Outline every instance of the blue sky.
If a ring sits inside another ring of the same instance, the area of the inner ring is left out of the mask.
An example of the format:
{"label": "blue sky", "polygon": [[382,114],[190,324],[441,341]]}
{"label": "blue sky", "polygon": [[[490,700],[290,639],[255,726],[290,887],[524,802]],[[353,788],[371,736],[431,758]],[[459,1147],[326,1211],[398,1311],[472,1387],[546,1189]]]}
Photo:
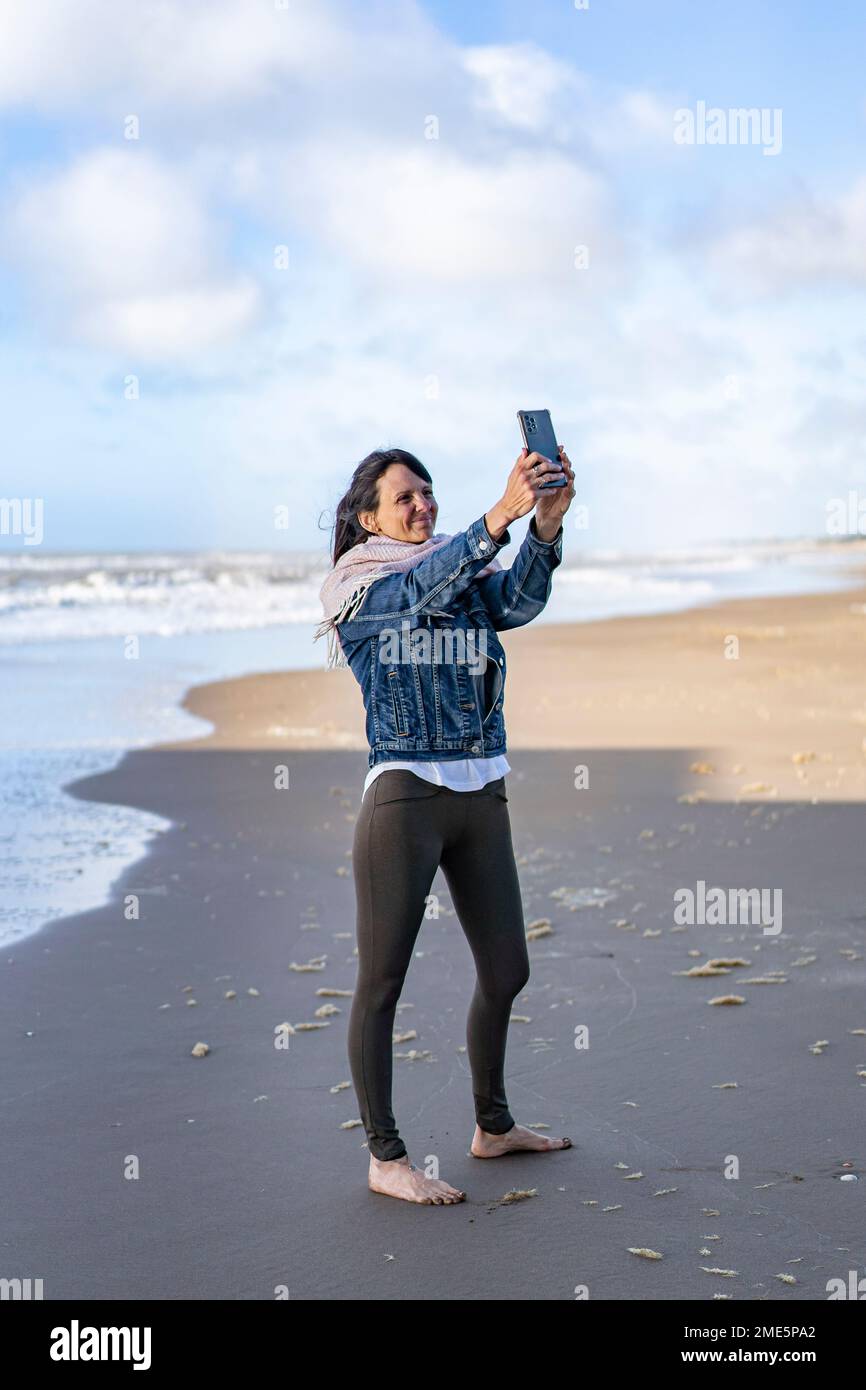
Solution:
{"label": "blue sky", "polygon": [[[399,445],[419,455],[435,478],[442,531],[463,527],[498,500],[519,448],[515,411],[547,405],[575,466],[590,522],[573,546],[643,550],[740,537],[822,535],[829,501],[865,484],[866,91],[863,7],[853,4],[591,1],[584,11],[563,0],[404,3],[400,0],[295,0],[283,11],[271,0],[40,0],[0,3],[0,386],[4,442],[0,496],[44,499],[45,549],[324,548],[331,510],[358,460],[378,445]],[[698,105],[780,112],[778,153],[766,155],[759,140],[685,146],[674,141],[675,113]],[[275,509],[286,506],[292,524],[275,530]]]}

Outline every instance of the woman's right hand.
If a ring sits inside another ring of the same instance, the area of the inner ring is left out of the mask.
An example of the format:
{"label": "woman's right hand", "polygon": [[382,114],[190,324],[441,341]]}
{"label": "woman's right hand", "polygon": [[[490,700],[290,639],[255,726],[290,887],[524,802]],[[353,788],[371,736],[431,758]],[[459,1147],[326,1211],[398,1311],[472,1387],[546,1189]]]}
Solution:
{"label": "woman's right hand", "polygon": [[552,461],[540,454],[524,448],[519,455],[509,476],[505,492],[502,498],[486,516],[486,523],[491,534],[496,538],[503,533],[509,524],[531,511],[544,491],[540,485],[548,476],[561,474],[563,466],[557,461]]}

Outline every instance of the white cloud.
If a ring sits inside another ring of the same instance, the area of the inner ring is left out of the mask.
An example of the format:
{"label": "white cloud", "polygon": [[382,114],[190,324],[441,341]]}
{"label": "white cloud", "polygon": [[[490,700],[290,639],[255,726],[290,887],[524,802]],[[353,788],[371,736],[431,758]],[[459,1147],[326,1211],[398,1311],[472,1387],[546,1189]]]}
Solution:
{"label": "white cloud", "polygon": [[[389,277],[400,275],[447,283],[508,281],[515,276],[530,276],[546,281],[574,277],[574,244],[607,245],[609,255],[617,243],[607,219],[605,181],[567,156],[548,149],[534,153],[512,150],[487,161],[464,156],[446,140],[387,145],[358,138],[332,143],[308,141],[286,152],[281,180],[286,210],[299,219],[326,250]],[[513,284],[515,294],[527,287]]]}
{"label": "white cloud", "polygon": [[79,328],[82,338],[100,347],[111,345],[135,357],[149,360],[184,359],[235,339],[251,323],[257,310],[259,295],[257,286],[252,281],[240,281],[228,288],[207,288],[138,298],[130,297],[102,303],[81,312]]}
{"label": "white cloud", "polygon": [[208,222],[199,197],[184,178],[146,150],[131,146],[120,149],[105,148],[94,150],[60,172],[28,185],[6,211],[7,237],[21,257],[28,261],[57,290],[66,285],[74,296],[119,294],[179,285],[204,275],[210,258]]}
{"label": "white cloud", "polygon": [[802,286],[839,284],[866,285],[866,178],[860,177],[838,197],[804,196],[763,221],[731,230],[712,244],[709,257],[717,275],[728,283],[739,282],[741,293],[794,291]]}
{"label": "white cloud", "polygon": [[640,89],[622,92],[612,102],[612,118],[608,128],[600,123],[596,133],[596,142],[601,149],[621,149],[639,147],[649,142],[672,151],[673,147],[673,103],[652,92]]}
{"label": "white cloud", "polygon": [[248,275],[226,268],[218,251],[220,238],[208,217],[202,194],[183,173],[170,168],[147,151],[135,148],[95,150],[61,172],[25,187],[10,198],[4,216],[6,253],[29,272],[35,294],[58,322],[67,314],[86,342],[156,357],[182,355],[239,332],[254,320],[259,292]]}
{"label": "white cloud", "polygon": [[566,116],[578,97],[584,93],[587,84],[573,67],[556,59],[534,43],[522,43],[470,47],[462,51],[460,59],[464,68],[475,80],[474,102],[478,110],[491,114],[512,126],[538,133]]}
{"label": "white cloud", "polygon": [[185,0],[59,0],[0,0],[0,105],[26,104],[33,109],[56,111],[77,103],[98,104],[108,95],[123,97],[128,111],[161,99],[180,106],[214,105],[227,99],[276,94],[281,78],[319,73],[347,47],[348,35],[330,6],[317,0],[292,0],[283,8],[256,0],[208,0],[204,5]]}
{"label": "white cloud", "polygon": [[460,52],[460,62],[473,81],[472,101],[476,110],[492,118],[493,123],[602,153],[616,153],[652,145],[667,154],[673,151],[673,103],[646,89],[627,89],[592,79],[573,65],[556,58],[532,42],[470,47]]}

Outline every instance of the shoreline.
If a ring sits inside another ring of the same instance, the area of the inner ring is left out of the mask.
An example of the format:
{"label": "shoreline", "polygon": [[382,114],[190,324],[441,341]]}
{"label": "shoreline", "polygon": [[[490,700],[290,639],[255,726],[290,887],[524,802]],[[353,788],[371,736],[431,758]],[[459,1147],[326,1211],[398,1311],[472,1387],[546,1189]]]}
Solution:
{"label": "shoreline", "polygon": [[[766,634],[752,642],[750,631],[780,627],[779,617],[794,613],[793,637],[810,612],[836,614],[866,598],[864,568],[848,563],[848,587],[773,596],[718,598],[674,610],[537,624],[502,635],[510,658],[505,718],[510,749],[578,743],[585,757],[596,747],[677,747],[683,733],[707,750],[717,736],[717,724],[707,715],[713,701],[693,698],[694,673],[673,671],[665,692],[664,672],[653,672],[645,654],[657,645],[679,647],[720,624],[740,628],[747,644],[742,654],[759,685],[767,680],[767,662],[755,664],[755,642],[768,658],[774,646],[783,655],[787,642]],[[288,752],[327,747],[366,752],[360,695],[351,673],[294,664],[269,671],[273,642],[244,634],[248,674],[177,684],[173,708],[180,720],[191,714],[211,729],[139,739],[111,752],[112,767],[128,752],[140,748],[195,750],[205,747],[282,748]],[[866,721],[861,707],[835,710],[830,743],[779,749],[771,767],[753,751],[775,718],[757,693],[739,707],[738,722],[722,718],[724,738],[702,760],[718,759],[714,773],[684,779],[683,791],[705,799],[762,799],[766,797],[864,799],[866,792],[861,775]],[[51,920],[106,903],[119,873],[146,854],[155,829],[141,818],[126,817],[127,851],[115,857],[110,878],[105,876],[107,842],[117,837],[117,817],[106,807],[106,823],[92,832],[96,853],[87,855],[87,820],[81,821],[82,867],[72,869],[76,899],[39,915],[37,907],[17,909],[4,938],[4,949],[41,932]],[[797,708],[787,710],[790,738],[827,737],[822,724],[824,695],[821,679],[813,680],[814,701],[797,725]],[[57,782],[55,818],[61,817],[68,787],[85,774],[81,769]],[[848,612],[849,636],[856,643],[858,623]],[[788,761],[794,753],[816,756],[796,766]],[[633,649],[634,664],[625,664],[615,653]],[[207,636],[193,660],[200,661],[213,639]],[[824,633],[819,635],[824,657],[832,659]],[[705,704],[703,721],[687,706]],[[719,684],[720,663],[715,663],[711,684]],[[562,678],[565,704],[555,699]],[[709,671],[704,651],[704,685]],[[722,715],[732,714],[721,699]],[[768,791],[743,790],[763,785]]]}
{"label": "shoreline", "polygon": [[[861,688],[866,635],[866,575],[857,567],[850,588],[791,596],[729,599],[666,613],[533,625],[500,633],[509,660],[505,711],[508,748],[651,749],[704,748],[718,763],[691,778],[700,799],[866,800],[866,697]],[[360,691],[350,670],[307,669],[268,672],[191,686],[181,706],[214,727],[199,738],[151,745],[158,750],[258,749],[367,751]]]}

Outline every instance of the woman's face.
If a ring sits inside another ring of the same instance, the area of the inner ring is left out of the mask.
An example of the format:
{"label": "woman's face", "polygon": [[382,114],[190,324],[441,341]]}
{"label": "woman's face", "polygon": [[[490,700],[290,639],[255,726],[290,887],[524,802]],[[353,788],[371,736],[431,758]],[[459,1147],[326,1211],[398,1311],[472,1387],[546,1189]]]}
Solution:
{"label": "woman's face", "polygon": [[379,479],[379,506],[375,512],[362,512],[358,514],[361,524],[374,535],[383,535],[392,539],[419,543],[433,536],[438,509],[433,493],[432,485],[419,477],[403,463],[390,464]]}

